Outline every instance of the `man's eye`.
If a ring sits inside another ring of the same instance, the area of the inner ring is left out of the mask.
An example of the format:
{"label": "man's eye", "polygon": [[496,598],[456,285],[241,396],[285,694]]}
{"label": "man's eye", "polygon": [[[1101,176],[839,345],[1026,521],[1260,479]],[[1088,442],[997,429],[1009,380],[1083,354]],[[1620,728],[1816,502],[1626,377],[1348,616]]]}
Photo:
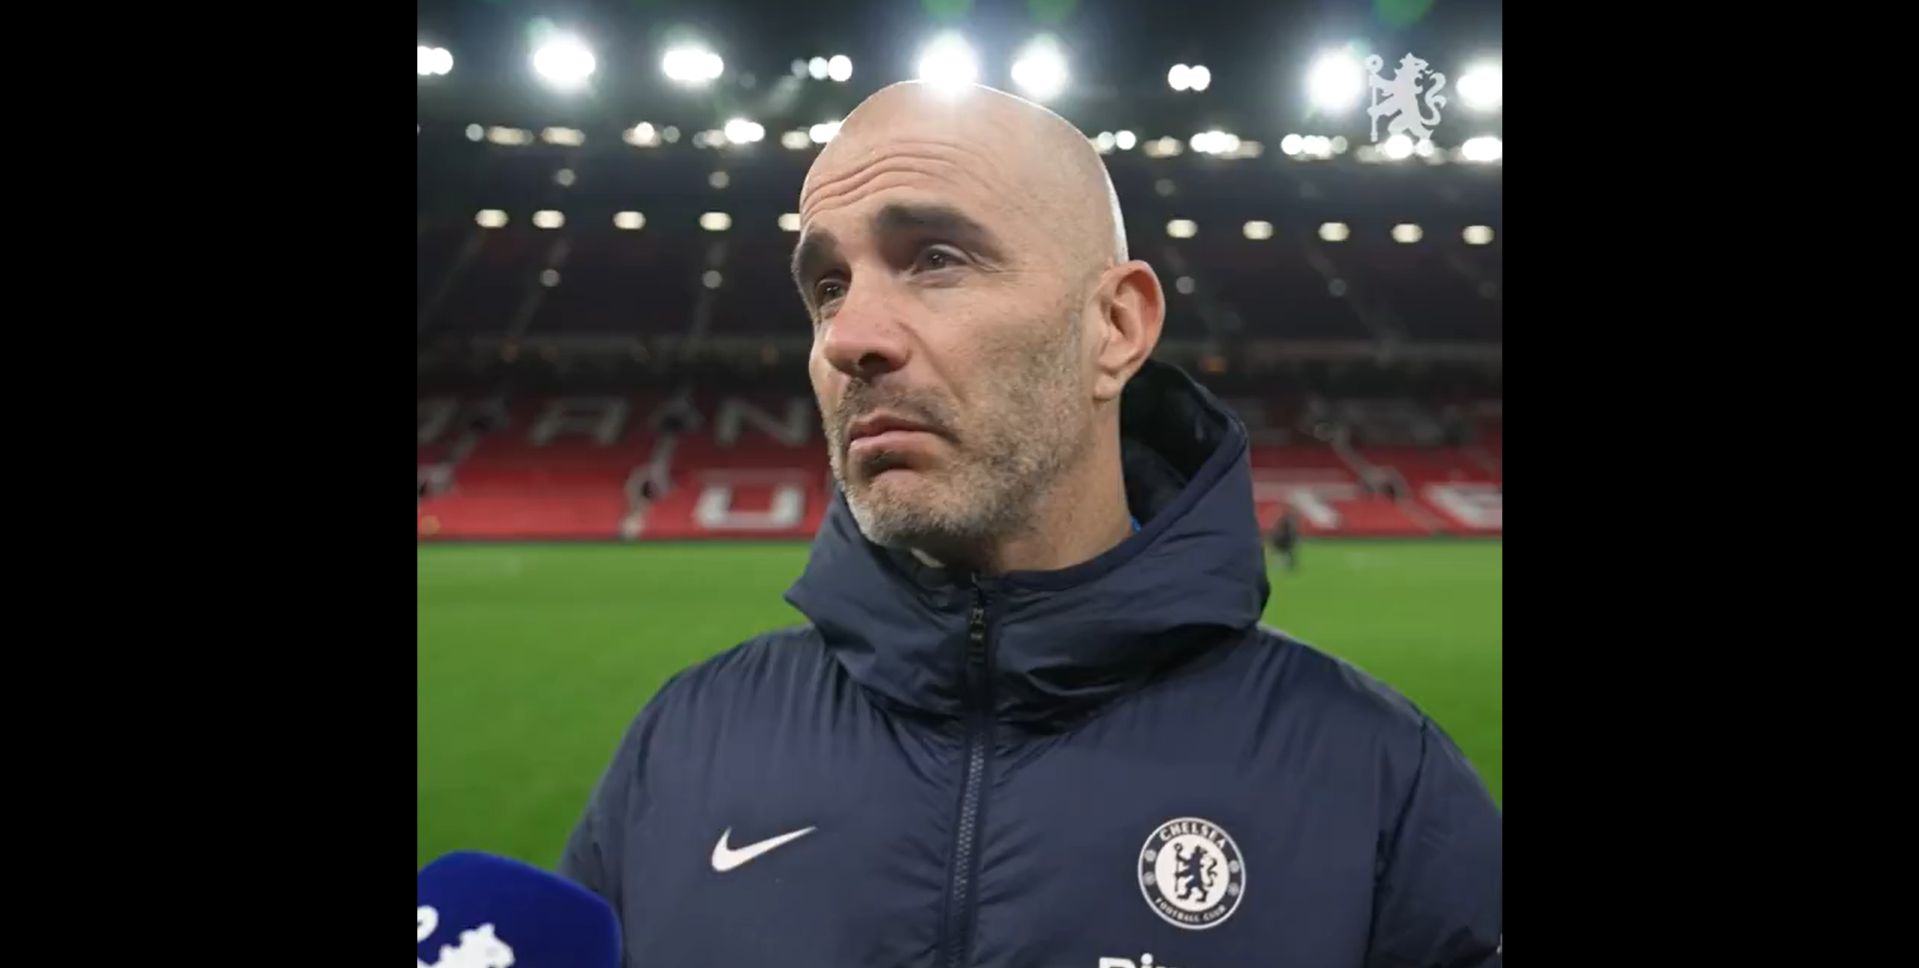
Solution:
{"label": "man's eye", "polygon": [[815,294],[818,303],[823,304],[844,296],[845,286],[841,281],[832,279],[820,281],[816,286]]}
{"label": "man's eye", "polygon": [[959,265],[962,261],[960,256],[951,249],[940,246],[933,246],[923,251],[920,257],[920,267],[924,269],[942,269]]}

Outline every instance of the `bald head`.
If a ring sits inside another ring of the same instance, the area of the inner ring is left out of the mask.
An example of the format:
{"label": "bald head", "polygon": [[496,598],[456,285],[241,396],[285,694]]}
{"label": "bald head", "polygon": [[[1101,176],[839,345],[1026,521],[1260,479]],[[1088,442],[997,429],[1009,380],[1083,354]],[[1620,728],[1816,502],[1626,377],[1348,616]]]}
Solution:
{"label": "bald head", "polygon": [[802,219],[881,178],[887,158],[933,178],[951,176],[986,201],[1056,245],[1064,268],[1076,276],[1123,263],[1129,258],[1117,196],[1103,162],[1082,133],[1058,115],[1032,102],[987,87],[969,86],[956,90],[915,81],[894,84],[870,96],[845,119],[837,135],[818,156],[805,179],[800,201]]}
{"label": "bald head", "polygon": [[809,371],[820,406],[834,474],[862,531],[871,540],[989,567],[1060,560],[1127,530],[1119,441],[1119,397],[1155,345],[1164,317],[1163,293],[1150,266],[1127,257],[1113,186],[1088,140],[1057,115],[1017,98],[976,86],[953,91],[910,82],[882,89],[851,114],[811,167],[802,189],[794,277],[814,329]]}

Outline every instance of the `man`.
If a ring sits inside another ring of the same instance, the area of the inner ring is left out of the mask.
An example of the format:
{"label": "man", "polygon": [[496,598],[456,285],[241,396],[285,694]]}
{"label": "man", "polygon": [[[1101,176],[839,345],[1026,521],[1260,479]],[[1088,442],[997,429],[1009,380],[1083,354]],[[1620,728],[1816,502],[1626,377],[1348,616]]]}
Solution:
{"label": "man", "polygon": [[1213,397],[1177,370],[1149,360],[1165,315],[1162,289],[1151,267],[1128,257],[1112,185],[1084,137],[1055,115],[999,92],[902,84],[867,99],[815,161],[803,185],[795,276],[815,331],[809,367],[839,488],[804,573],[787,595],[810,623],[761,636],[675,676],[636,718],[566,848],[561,871],[605,897],[620,915],[628,965],[1117,968],[1496,965],[1501,926],[1501,818],[1470,767],[1438,728],[1404,700],[1352,668],[1257,624],[1268,593],[1243,428]]}
{"label": "man", "polygon": [[1280,556],[1289,572],[1297,570],[1297,549],[1299,538],[1298,520],[1293,506],[1289,503],[1282,508],[1282,512],[1271,534],[1271,544],[1276,553]]}

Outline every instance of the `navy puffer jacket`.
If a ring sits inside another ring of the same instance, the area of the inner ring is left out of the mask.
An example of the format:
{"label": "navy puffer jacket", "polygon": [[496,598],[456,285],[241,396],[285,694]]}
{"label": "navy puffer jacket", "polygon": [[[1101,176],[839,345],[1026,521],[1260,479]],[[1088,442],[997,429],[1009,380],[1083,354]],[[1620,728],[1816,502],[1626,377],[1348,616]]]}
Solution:
{"label": "navy puffer jacket", "polygon": [[1143,528],[1106,554],[1067,570],[982,577],[941,573],[866,541],[837,499],[788,598],[811,622],[760,636],[675,676],[637,716],[567,846],[560,871],[605,897],[620,916],[627,966],[816,966],[820,968],[1370,968],[1500,964],[1502,818],[1479,779],[1444,733],[1408,701],[1353,667],[1257,623],[1270,590],[1254,510],[1245,430],[1212,396],[1175,368],[1150,362],[1126,389],[1121,412],[1128,500]]}

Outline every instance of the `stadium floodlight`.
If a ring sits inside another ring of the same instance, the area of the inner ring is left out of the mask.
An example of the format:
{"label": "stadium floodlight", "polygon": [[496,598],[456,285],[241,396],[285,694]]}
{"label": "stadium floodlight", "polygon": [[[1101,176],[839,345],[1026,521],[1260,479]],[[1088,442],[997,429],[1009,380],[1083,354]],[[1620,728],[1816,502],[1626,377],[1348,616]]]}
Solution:
{"label": "stadium floodlight", "polygon": [[1209,87],[1211,76],[1209,69],[1202,65],[1195,65],[1191,67],[1188,77],[1190,89],[1195,92],[1204,91]]}
{"label": "stadium floodlight", "polygon": [[835,121],[812,125],[807,132],[809,140],[817,144],[824,144],[832,140],[839,131],[841,122]]}
{"label": "stadium floodlight", "polygon": [[851,79],[853,66],[849,56],[842,54],[832,56],[828,61],[827,72],[828,78],[835,82],[845,82]]}
{"label": "stadium floodlight", "polygon": [[633,127],[625,130],[622,134],[623,141],[636,147],[652,147],[658,145],[660,138],[655,126],[647,122],[641,122]]}
{"label": "stadium floodlight", "polygon": [[560,274],[556,269],[548,268],[542,271],[539,280],[542,286],[548,288],[556,287],[560,282]]}
{"label": "stadium floodlight", "polygon": [[613,217],[614,224],[619,230],[636,231],[644,227],[645,221],[644,215],[637,211],[620,211]]}
{"label": "stadium floodlight", "polygon": [[790,150],[803,150],[813,144],[806,131],[796,130],[789,130],[782,133],[780,141],[782,146]]}
{"label": "stadium floodlight", "polygon": [[1021,52],[1011,67],[1011,78],[1025,96],[1037,102],[1043,102],[1057,97],[1065,87],[1068,76],[1066,60],[1056,41],[1049,37],[1042,37],[1034,40]]}
{"label": "stadium floodlight", "polygon": [[1157,158],[1172,157],[1181,154],[1184,149],[1184,145],[1179,139],[1168,136],[1157,139],[1150,140],[1144,143],[1142,149],[1148,157]]}
{"label": "stadium floodlight", "polygon": [[1415,154],[1422,158],[1429,158],[1433,156],[1435,152],[1435,147],[1430,138],[1423,138],[1415,144],[1414,149]]}
{"label": "stadium floodlight", "polygon": [[1241,142],[1238,136],[1216,129],[1212,129],[1193,136],[1189,142],[1193,150],[1201,153],[1215,155],[1226,155],[1234,153],[1239,149]]}
{"label": "stadium floodlight", "polygon": [[1298,156],[1303,150],[1303,137],[1296,133],[1288,133],[1282,139],[1280,146],[1283,153],[1289,156]]}
{"label": "stadium floodlight", "polygon": [[469,124],[465,130],[466,137],[470,141],[477,142],[482,140],[485,136],[485,129],[480,124]]}
{"label": "stadium floodlight", "polygon": [[1176,291],[1183,295],[1191,295],[1195,290],[1195,282],[1193,278],[1185,275],[1177,276],[1175,285]]}
{"label": "stadium floodlight", "polygon": [[1272,238],[1274,230],[1272,223],[1261,220],[1247,221],[1243,227],[1244,237],[1250,240],[1268,240]]}
{"label": "stadium floodlight", "polygon": [[783,231],[790,232],[799,232],[801,225],[801,220],[798,213],[789,212],[781,215],[778,220],[778,225]]}
{"label": "stadium floodlight", "polygon": [[509,127],[495,126],[487,130],[486,134],[487,140],[494,144],[506,146],[517,146],[529,144],[533,138],[530,131]]}
{"label": "stadium floodlight", "polygon": [[1303,138],[1301,144],[1303,156],[1322,159],[1330,157],[1332,150],[1332,140],[1324,135],[1310,135]]}
{"label": "stadium floodlight", "polygon": [[1500,160],[1503,156],[1503,144],[1500,138],[1490,136],[1479,136],[1467,140],[1461,147],[1461,156],[1468,161],[1487,163]]}
{"label": "stadium floodlight", "polygon": [[1386,158],[1393,160],[1402,160],[1411,156],[1414,150],[1413,139],[1402,133],[1391,135],[1383,144],[1382,149]]}
{"label": "stadium floodlight", "polygon": [[564,188],[571,187],[575,184],[577,179],[574,171],[569,168],[560,168],[555,175],[555,183]]}
{"label": "stadium floodlight", "polygon": [[1343,154],[1349,149],[1349,143],[1347,138],[1343,135],[1335,136],[1331,139],[1330,147],[1333,153],[1338,154]]}
{"label": "stadium floodlight", "polygon": [[1137,136],[1131,130],[1121,130],[1115,134],[1114,141],[1116,147],[1120,150],[1131,150],[1137,145]]}
{"label": "stadium floodlight", "polygon": [[949,33],[936,38],[922,52],[917,65],[917,75],[920,80],[951,90],[956,90],[975,81],[978,75],[977,57],[969,44],[957,34]]}
{"label": "stadium floodlight", "polygon": [[1167,233],[1170,237],[1178,239],[1187,239],[1195,236],[1197,229],[1195,221],[1185,219],[1175,219],[1167,223]]}
{"label": "stadium floodlight", "polygon": [[416,49],[416,71],[419,76],[441,76],[451,72],[453,65],[453,56],[446,48],[418,45]]}
{"label": "stadium floodlight", "polygon": [[702,282],[705,288],[710,289],[715,289],[719,288],[724,278],[719,270],[709,269],[702,274]]}
{"label": "stadium floodlight", "polygon": [[568,127],[548,127],[543,129],[541,137],[547,144],[570,146],[578,146],[583,144],[585,140],[585,135],[583,131]]}
{"label": "stadium floodlight", "polygon": [[541,210],[534,213],[532,220],[535,227],[548,230],[557,229],[564,226],[565,220],[563,213],[555,210]]}
{"label": "stadium floodlight", "polygon": [[1391,232],[1393,239],[1397,242],[1404,244],[1411,244],[1420,241],[1423,236],[1423,231],[1419,225],[1410,223],[1402,223],[1394,226]]}
{"label": "stadium floodlight", "polygon": [[1465,228],[1462,234],[1465,242],[1470,245],[1489,245],[1493,238],[1493,231],[1489,226],[1481,225],[1472,225]]}
{"label": "stadium floodlight", "polygon": [[668,79],[685,86],[701,86],[719,78],[724,70],[724,61],[719,55],[701,45],[687,44],[667,49],[662,58],[662,70]]}
{"label": "stadium floodlight", "polygon": [[808,74],[815,80],[826,80],[829,72],[829,63],[827,58],[817,56],[809,59],[807,68]]}
{"label": "stadium floodlight", "polygon": [[1175,91],[1188,91],[1191,86],[1191,68],[1183,63],[1172,66],[1168,73],[1168,84]]}
{"label": "stadium floodlight", "polygon": [[1342,49],[1324,53],[1312,64],[1307,77],[1308,98],[1312,106],[1322,112],[1334,114],[1346,112],[1357,104],[1365,90],[1366,74],[1360,62],[1350,51]]}
{"label": "stadium floodlight", "polygon": [[726,171],[715,171],[709,174],[708,182],[713,189],[720,190],[727,188],[730,183],[730,177]]}
{"label": "stadium floodlight", "polygon": [[591,49],[578,37],[568,34],[555,34],[540,44],[531,58],[534,72],[551,86],[559,90],[576,90],[585,86],[597,68],[596,58]]}
{"label": "stadium floodlight", "polygon": [[1464,104],[1472,110],[1486,112],[1497,110],[1502,105],[1503,87],[1502,67],[1495,62],[1472,65],[1460,79],[1458,91]]}
{"label": "stadium floodlight", "polygon": [[495,209],[485,209],[479,211],[476,216],[476,222],[479,226],[490,229],[504,227],[509,219],[504,211]]}
{"label": "stadium floodlight", "polygon": [[735,118],[726,122],[723,129],[725,140],[736,145],[741,145],[761,141],[764,136],[764,126],[742,118]]}
{"label": "stadium floodlight", "polygon": [[729,213],[719,212],[707,212],[700,216],[699,223],[704,230],[715,232],[727,231],[731,227],[732,221]]}
{"label": "stadium floodlight", "polygon": [[1321,239],[1328,242],[1342,242],[1348,239],[1350,235],[1350,227],[1344,223],[1338,222],[1326,222],[1319,227],[1318,234]]}

